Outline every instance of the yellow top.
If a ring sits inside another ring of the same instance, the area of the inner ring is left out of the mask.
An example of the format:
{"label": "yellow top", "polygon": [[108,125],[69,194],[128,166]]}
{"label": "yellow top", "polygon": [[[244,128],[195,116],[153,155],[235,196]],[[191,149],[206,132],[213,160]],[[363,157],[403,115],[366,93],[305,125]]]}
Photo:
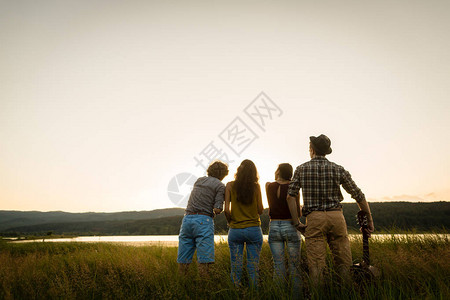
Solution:
{"label": "yellow top", "polygon": [[231,199],[231,220],[229,224],[230,228],[244,228],[256,226],[260,226],[261,224],[260,217],[258,213],[257,196],[256,190],[251,204],[246,205],[241,203],[237,201],[237,197],[236,193],[232,187],[231,189],[230,197]]}

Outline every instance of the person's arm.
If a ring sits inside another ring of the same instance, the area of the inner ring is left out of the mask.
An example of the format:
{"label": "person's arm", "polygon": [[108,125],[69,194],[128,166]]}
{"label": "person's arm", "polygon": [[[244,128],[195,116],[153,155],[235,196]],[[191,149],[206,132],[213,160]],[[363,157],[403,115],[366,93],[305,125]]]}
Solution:
{"label": "person's arm", "polygon": [[349,172],[342,168],[341,179],[341,183],[343,187],[352,197],[357,203],[360,209],[366,213],[368,221],[368,230],[369,236],[374,230],[374,225],[369,205],[366,200],[365,196],[359,187],[355,183],[351,177]]}
{"label": "person's arm", "polygon": [[301,210],[299,214],[298,212],[298,208],[297,204],[298,200],[298,196],[293,197],[295,196],[288,195],[287,197],[287,201],[290,213],[291,213],[292,223],[296,228],[298,230],[303,234],[306,227],[306,225],[301,222],[300,223]]}
{"label": "person's arm", "polygon": [[300,201],[300,194],[298,194],[296,198],[296,202],[298,215],[300,218],[302,215]]}
{"label": "person's arm", "polygon": [[366,213],[368,224],[368,230],[369,238],[374,229],[374,225],[373,220],[368,202],[365,199],[357,203],[360,209]]}
{"label": "person's arm", "polygon": [[221,213],[223,209],[224,198],[225,194],[225,185],[221,183],[218,187],[216,191],[215,199],[214,204],[214,213],[217,215]]}
{"label": "person's arm", "polygon": [[228,223],[232,222],[231,221],[231,213],[230,209],[231,195],[231,182],[228,182],[225,188],[225,200],[224,198],[225,204],[224,213]]}
{"label": "person's arm", "polygon": [[266,194],[266,198],[268,202],[269,208],[268,206],[269,210],[269,216],[270,214],[270,205],[269,196],[269,192],[268,187],[269,189],[270,182],[267,182],[265,185]]}
{"label": "person's arm", "polygon": [[295,197],[299,195],[299,191],[301,187],[300,180],[300,167],[301,166],[297,167],[295,171],[292,179],[289,185],[288,192],[288,197],[291,196],[295,198]]}
{"label": "person's arm", "polygon": [[256,189],[257,205],[258,213],[260,216],[263,212],[263,207],[262,200],[261,189],[259,184],[256,185]]}
{"label": "person's arm", "polygon": [[299,219],[300,215],[298,213],[297,209],[296,196],[287,195],[287,202],[291,216],[293,225],[296,225],[301,222],[300,221]]}
{"label": "person's arm", "polygon": [[299,176],[300,172],[298,167],[295,171],[294,175],[289,185],[287,198],[286,199],[288,205],[292,220],[292,225],[296,225],[300,223],[299,218],[300,216],[297,210],[297,197],[299,197],[300,184],[300,180]]}

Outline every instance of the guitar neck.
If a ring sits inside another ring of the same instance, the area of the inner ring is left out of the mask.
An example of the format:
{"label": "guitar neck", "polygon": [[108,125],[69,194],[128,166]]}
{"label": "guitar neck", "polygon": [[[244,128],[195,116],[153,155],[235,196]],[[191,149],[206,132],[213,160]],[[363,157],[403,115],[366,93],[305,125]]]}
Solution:
{"label": "guitar neck", "polygon": [[369,246],[369,242],[368,221],[366,213],[364,211],[360,210],[357,215],[358,224],[360,225],[362,233],[363,233],[363,261],[368,265],[370,265]]}
{"label": "guitar neck", "polygon": [[367,233],[363,230],[363,258],[364,262],[368,265],[370,265],[370,261],[369,246],[369,238]]}

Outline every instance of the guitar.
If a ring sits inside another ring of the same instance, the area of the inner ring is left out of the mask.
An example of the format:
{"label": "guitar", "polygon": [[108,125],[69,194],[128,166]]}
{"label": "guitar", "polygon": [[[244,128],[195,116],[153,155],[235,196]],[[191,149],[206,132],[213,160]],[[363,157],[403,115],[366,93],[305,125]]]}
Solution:
{"label": "guitar", "polygon": [[368,221],[366,212],[365,212],[361,210],[357,213],[357,220],[362,232],[363,236],[363,261],[366,265],[370,265],[369,244],[369,237],[370,235],[368,229]]}
{"label": "guitar", "polygon": [[360,210],[357,214],[357,220],[362,232],[363,236],[363,255],[362,262],[357,264],[353,265],[354,274],[361,278],[371,279],[374,277],[378,277],[380,274],[379,270],[375,267],[370,265],[369,242],[370,233],[369,231],[368,220],[366,212]]}

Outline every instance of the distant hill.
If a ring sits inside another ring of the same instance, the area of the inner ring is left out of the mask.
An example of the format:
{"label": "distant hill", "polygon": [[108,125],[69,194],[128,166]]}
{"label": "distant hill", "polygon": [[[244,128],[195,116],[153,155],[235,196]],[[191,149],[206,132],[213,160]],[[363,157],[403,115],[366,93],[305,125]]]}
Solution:
{"label": "distant hill", "polygon": [[[62,212],[30,212],[0,211],[0,235],[6,236],[29,235],[45,235],[50,232],[54,234],[87,235],[165,235],[178,234],[184,210],[180,208],[173,208],[151,211],[110,213],[79,213],[75,214]],[[381,203],[370,203],[376,229],[388,231],[393,229],[400,230],[415,230],[419,231],[442,230],[446,231],[450,226],[450,202],[417,203],[405,202],[385,202]],[[358,210],[356,203],[344,203],[344,215],[349,229],[357,230],[355,215]],[[227,233],[227,226],[225,218],[223,214],[215,218],[215,225],[216,233]],[[263,231],[267,234],[269,223],[268,210],[266,209],[261,217]]]}
{"label": "distant hill", "polygon": [[51,223],[68,223],[91,222],[105,221],[144,220],[175,216],[184,216],[184,209],[180,208],[168,208],[149,211],[133,211],[110,213],[97,213],[93,212],[81,213],[71,213],[59,211],[46,212],[32,211],[0,211],[0,232],[16,227],[27,227]]}

